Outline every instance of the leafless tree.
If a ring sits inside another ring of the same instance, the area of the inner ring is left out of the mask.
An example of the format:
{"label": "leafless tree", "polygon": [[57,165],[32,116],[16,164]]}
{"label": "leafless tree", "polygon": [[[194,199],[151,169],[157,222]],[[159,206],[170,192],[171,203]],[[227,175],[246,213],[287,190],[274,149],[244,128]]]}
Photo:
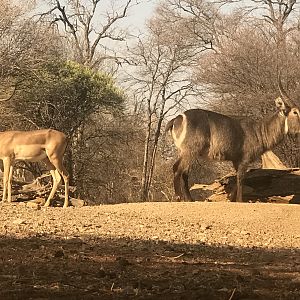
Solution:
{"label": "leafless tree", "polygon": [[[137,46],[131,52],[131,61],[134,66],[131,81],[134,85],[135,94],[139,96],[145,107],[145,118],[146,122],[143,165],[141,185],[141,200],[148,200],[152,183],[156,158],[161,134],[162,125],[164,120],[167,115],[173,113],[182,105],[187,105],[188,99],[196,94],[190,67],[195,64],[204,50],[211,49],[210,34],[205,31],[196,38],[186,29],[186,24],[185,20],[181,18],[169,7],[163,5],[158,8],[155,16],[149,23],[149,36],[140,37]],[[181,36],[187,33],[183,40]]]}
{"label": "leafless tree", "polygon": [[136,0],[124,0],[121,5],[118,1],[113,1],[109,9],[105,8],[102,1],[98,0],[91,0],[87,1],[79,0],[71,0],[67,1],[61,0],[53,0],[51,3],[51,9],[41,15],[43,18],[51,16],[52,23],[58,24],[64,31],[74,49],[75,60],[80,63],[95,68],[99,66],[105,59],[112,59],[117,61],[117,57],[114,53],[108,46],[109,42],[124,41],[126,37],[126,31],[116,26],[127,16],[128,12],[133,5],[136,5],[140,2]]}
{"label": "leafless tree", "polygon": [[[7,94],[16,96],[21,88],[22,82],[36,76],[36,70],[49,61],[55,60],[59,57],[63,57],[63,44],[58,36],[56,31],[41,23],[37,23],[29,17],[29,12],[32,7],[28,7],[15,4],[16,2],[2,0],[0,3],[1,7],[0,16],[0,71],[1,85],[0,83],[1,94],[0,98],[6,98]],[[16,123],[16,119],[19,120],[21,116],[16,117],[11,110],[10,105],[10,101],[1,101],[0,106],[1,110],[6,110],[7,119],[1,123],[5,126],[9,126],[10,120],[9,116],[12,115],[13,122]],[[13,95],[10,91],[14,91]]]}

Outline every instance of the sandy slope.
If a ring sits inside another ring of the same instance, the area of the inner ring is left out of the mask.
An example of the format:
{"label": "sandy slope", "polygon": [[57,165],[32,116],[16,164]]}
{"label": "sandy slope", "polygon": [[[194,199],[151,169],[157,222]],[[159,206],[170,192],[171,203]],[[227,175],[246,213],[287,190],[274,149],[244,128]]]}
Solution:
{"label": "sandy slope", "polygon": [[2,205],[0,212],[1,227],[0,234],[12,234],[18,236],[23,236],[47,233],[56,236],[66,237],[81,234],[116,237],[125,237],[134,239],[157,240],[195,244],[200,243],[229,245],[233,246],[295,248],[300,248],[300,205],[293,205],[262,203],[246,204],[236,203],[212,203],[206,202],[184,203],[148,203],[107,205],[91,207],[60,209],[62,208],[51,208],[38,210],[27,208],[23,205]]}
{"label": "sandy slope", "polygon": [[0,299],[190,299],[231,299],[265,299],[300,299],[300,205],[295,205],[251,203],[203,202],[193,203],[148,203],[109,205],[66,209],[58,208],[37,209],[29,208],[23,203],[10,205],[6,204],[0,206]]}

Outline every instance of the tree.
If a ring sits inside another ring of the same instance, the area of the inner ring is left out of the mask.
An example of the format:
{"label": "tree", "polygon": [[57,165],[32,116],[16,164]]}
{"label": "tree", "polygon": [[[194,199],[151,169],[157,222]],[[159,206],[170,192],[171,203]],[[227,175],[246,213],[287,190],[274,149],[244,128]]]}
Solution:
{"label": "tree", "polygon": [[[174,14],[170,8],[163,5],[157,9],[157,14],[149,23],[149,35],[139,39],[137,46],[131,52],[131,56],[130,60],[134,66],[132,73],[131,80],[135,86],[134,90],[136,95],[138,95],[145,108],[145,120],[146,124],[145,133],[144,154],[141,187],[141,200],[148,200],[151,188],[163,121],[167,115],[173,112],[196,93],[192,83],[193,79],[190,67],[197,62],[201,53],[211,47],[211,42],[208,32],[197,27],[196,22],[193,24],[199,29],[197,38],[189,33],[186,29],[186,20],[178,18],[177,12]],[[182,39],[184,33],[189,34]]]}
{"label": "tree", "polygon": [[35,76],[30,77],[22,81],[22,89],[19,93],[13,100],[13,105],[15,110],[23,115],[34,124],[38,127],[43,127],[54,128],[67,132],[69,136],[72,136],[89,115],[101,108],[112,112],[122,108],[123,96],[122,92],[116,87],[112,78],[107,74],[93,71],[89,68],[71,61],[63,62],[47,62],[43,67],[35,71]]}
{"label": "tree", "polygon": [[138,176],[142,165],[142,156],[141,121],[129,113],[126,109],[123,114],[118,115],[113,118],[109,115],[100,112],[92,115],[88,119],[82,135],[80,150],[78,157],[79,175],[80,180],[77,184],[77,188],[81,190],[81,196],[93,203],[97,204],[102,203],[115,203],[136,201],[139,196]]}
{"label": "tree", "polygon": [[10,2],[3,0],[1,3],[3,10],[0,11],[0,60],[1,96],[0,109],[4,116],[1,123],[2,130],[24,127],[19,124],[25,120],[11,107],[11,101],[3,101],[3,99],[10,99],[11,95],[15,97],[22,88],[22,83],[27,80],[36,76],[35,72],[41,68],[47,61],[51,62],[59,59],[64,56],[64,45],[61,39],[56,33],[56,31],[42,23],[37,23],[28,17],[30,9],[26,7],[13,4],[16,2]]}
{"label": "tree", "polygon": [[[98,0],[82,1],[84,0],[72,0],[68,1],[60,0],[51,1],[52,6],[50,11],[43,13],[41,17],[51,16],[52,22],[62,25],[66,35],[69,39],[71,47],[73,47],[74,53],[72,59],[81,64],[89,66],[92,68],[99,68],[103,61],[108,59],[119,60],[114,53],[107,45],[106,40],[115,41],[124,41],[127,33],[116,26],[119,22],[127,16],[128,11],[132,5],[138,4],[138,1],[130,0],[124,0],[123,5],[119,6],[117,2],[113,1],[111,6],[111,10],[105,10],[102,1]],[[102,47],[102,51],[98,50]]]}
{"label": "tree", "polygon": [[0,75],[2,78],[27,76],[29,72],[33,72],[39,65],[47,60],[52,60],[63,55],[63,45],[62,41],[58,36],[54,28],[50,28],[42,23],[37,23],[32,19],[28,17],[29,12],[23,7],[14,4],[10,1],[2,0],[0,3],[2,8],[0,14]]}

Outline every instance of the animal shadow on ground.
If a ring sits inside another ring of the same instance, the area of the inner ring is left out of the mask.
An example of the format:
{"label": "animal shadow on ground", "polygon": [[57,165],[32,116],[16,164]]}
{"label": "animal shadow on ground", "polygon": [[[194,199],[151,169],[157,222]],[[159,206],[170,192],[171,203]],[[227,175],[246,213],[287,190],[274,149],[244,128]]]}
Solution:
{"label": "animal shadow on ground", "polygon": [[292,249],[276,249],[240,248],[220,246],[177,244],[160,241],[100,238],[89,236],[64,239],[52,238],[45,235],[22,239],[18,239],[2,236],[0,240],[0,299],[148,299],[190,299],[300,299],[300,250]]}

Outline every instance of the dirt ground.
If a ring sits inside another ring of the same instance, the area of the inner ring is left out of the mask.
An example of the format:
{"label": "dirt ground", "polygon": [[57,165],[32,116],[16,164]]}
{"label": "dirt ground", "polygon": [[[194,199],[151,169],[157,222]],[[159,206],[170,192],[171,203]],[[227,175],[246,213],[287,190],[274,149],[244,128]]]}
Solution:
{"label": "dirt ground", "polygon": [[23,204],[0,204],[0,299],[156,299],[161,300],[178,299],[220,299],[224,300],[241,299],[300,299],[300,206],[268,203],[233,203],[221,202],[217,203],[201,202],[181,203],[149,203],[110,205],[76,208],[30,208]]}

